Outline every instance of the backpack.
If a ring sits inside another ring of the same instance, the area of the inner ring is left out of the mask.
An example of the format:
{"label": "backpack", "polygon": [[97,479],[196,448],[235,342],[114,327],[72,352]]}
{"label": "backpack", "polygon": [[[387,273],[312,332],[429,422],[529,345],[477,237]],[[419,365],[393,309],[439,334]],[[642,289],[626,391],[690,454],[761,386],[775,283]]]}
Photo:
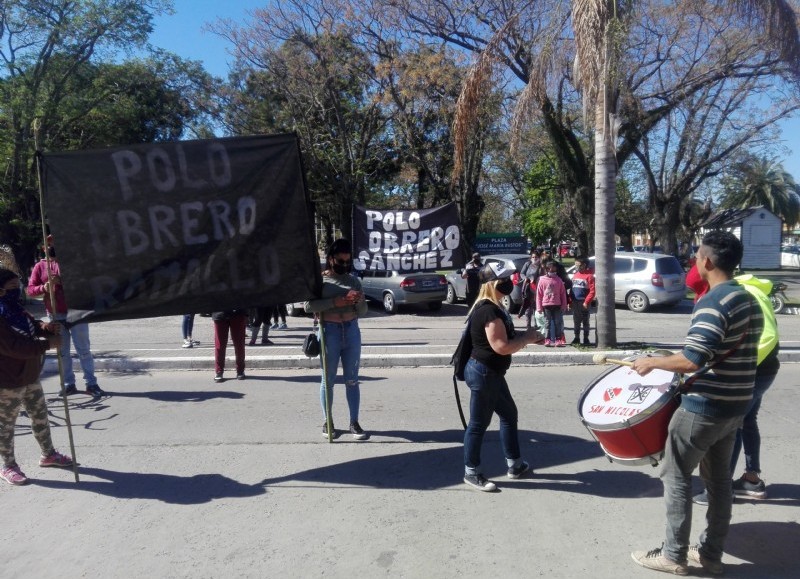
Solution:
{"label": "backpack", "polygon": [[457,407],[463,427],[466,431],[467,424],[461,404],[457,381],[465,381],[464,372],[465,368],[471,356],[473,345],[471,334],[471,316],[466,319],[466,326],[462,333],[461,337],[454,353],[449,363],[454,367],[453,384]]}
{"label": "backpack", "polygon": [[464,372],[466,365],[470,358],[473,347],[472,339],[470,330],[471,328],[470,318],[466,322],[466,326],[462,333],[460,340],[452,357],[450,363],[454,368],[454,379],[461,381],[465,381]]}

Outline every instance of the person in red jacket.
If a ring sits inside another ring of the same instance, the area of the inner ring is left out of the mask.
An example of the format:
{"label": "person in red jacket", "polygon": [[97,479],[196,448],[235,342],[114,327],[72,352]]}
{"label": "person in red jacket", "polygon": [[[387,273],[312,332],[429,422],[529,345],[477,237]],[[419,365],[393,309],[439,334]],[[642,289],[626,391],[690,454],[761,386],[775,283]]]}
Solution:
{"label": "person in red jacket", "polygon": [[20,304],[20,282],[16,272],[0,267],[0,479],[12,485],[24,485],[29,481],[16,462],[14,451],[14,435],[17,417],[23,404],[30,420],[33,434],[41,449],[41,457],[38,464],[42,467],[70,467],[73,461],[70,457],[59,453],[53,447],[49,425],[47,406],[39,378],[46,350],[58,348],[61,342],[60,324],[36,321]]}
{"label": "person in red jacket", "polygon": [[574,328],[574,338],[571,345],[578,345],[580,342],[580,334],[581,326],[583,329],[583,345],[588,346],[592,345],[589,339],[590,323],[590,308],[592,303],[595,298],[595,276],[588,266],[588,261],[582,257],[578,257],[575,261],[577,268],[577,272],[573,275],[572,282],[572,294],[573,300],[571,305],[572,309]]}
{"label": "person in red jacket", "polygon": [[697,268],[696,264],[693,264],[686,276],[686,284],[695,294],[694,302],[696,303],[709,289],[709,283],[702,279]]}

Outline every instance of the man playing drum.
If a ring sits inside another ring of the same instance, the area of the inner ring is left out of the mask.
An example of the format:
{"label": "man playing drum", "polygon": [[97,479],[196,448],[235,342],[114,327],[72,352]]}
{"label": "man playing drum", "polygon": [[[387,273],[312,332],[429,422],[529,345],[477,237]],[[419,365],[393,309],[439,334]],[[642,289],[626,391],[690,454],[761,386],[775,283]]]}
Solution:
{"label": "man playing drum", "polygon": [[[730,522],[732,506],[730,459],[737,431],[752,399],[759,337],[763,327],[763,315],[746,290],[732,280],[733,272],[743,256],[742,243],[730,232],[714,231],[705,235],[697,254],[697,271],[709,284],[709,292],[696,303],[689,331],[681,352],[672,356],[637,358],[632,367],[641,375],[660,369],[685,374],[697,372],[670,422],[661,474],[667,510],[666,537],[662,548],[631,553],[635,562],[646,568],[681,575],[688,575],[688,560],[699,564],[708,572],[720,575],[723,571],[721,557]],[[689,547],[692,509],[691,474],[698,465],[708,492],[707,527],[701,535],[698,546]]]}

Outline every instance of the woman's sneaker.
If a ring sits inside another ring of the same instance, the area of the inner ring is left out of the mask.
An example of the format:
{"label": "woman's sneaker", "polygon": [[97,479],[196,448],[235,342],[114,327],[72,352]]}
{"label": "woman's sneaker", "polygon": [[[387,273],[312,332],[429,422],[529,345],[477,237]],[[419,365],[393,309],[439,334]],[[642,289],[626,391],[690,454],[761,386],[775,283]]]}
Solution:
{"label": "woman's sneaker", "polygon": [[357,421],[350,422],[350,432],[355,440],[365,440],[368,436],[360,426]]}
{"label": "woman's sneaker", "polygon": [[735,495],[744,496],[755,499],[765,499],[767,495],[765,488],[765,484],[763,480],[760,480],[756,483],[752,483],[743,476],[733,482],[733,490]]}
{"label": "woman's sneaker", "polygon": [[40,467],[68,467],[72,466],[73,462],[72,458],[66,455],[64,455],[54,450],[50,455],[40,457],[39,464]]}
{"label": "woman's sneaker", "polygon": [[88,394],[96,398],[101,397],[108,394],[97,385],[90,385],[92,386],[87,386],[86,391]]}
{"label": "woman's sneaker", "polygon": [[508,469],[507,474],[508,478],[513,479],[518,479],[531,468],[526,461],[521,461],[519,465],[512,467]]}
{"label": "woman's sneaker", "polygon": [[186,339],[183,340],[182,348],[192,348],[194,344],[193,344],[192,340]]}
{"label": "woman's sneaker", "polygon": [[28,479],[15,462],[14,464],[3,467],[0,470],[0,477],[9,484],[17,486],[23,485],[28,483]]}
{"label": "woman's sneaker", "polygon": [[496,484],[488,480],[480,474],[470,475],[466,474],[463,479],[466,484],[478,490],[485,492],[492,492],[497,490]]}

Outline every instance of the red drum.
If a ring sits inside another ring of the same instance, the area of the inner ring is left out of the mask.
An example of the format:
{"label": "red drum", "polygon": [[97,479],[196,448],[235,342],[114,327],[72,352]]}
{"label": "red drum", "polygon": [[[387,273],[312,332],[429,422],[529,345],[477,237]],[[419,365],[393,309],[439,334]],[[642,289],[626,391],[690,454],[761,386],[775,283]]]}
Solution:
{"label": "red drum", "polygon": [[631,367],[619,366],[610,369],[602,374],[584,390],[578,405],[578,409],[582,422],[600,444],[603,451],[611,461],[628,465],[650,464],[654,466],[663,458],[669,421],[679,404],[678,396],[680,381],[680,375],[662,370],[653,370],[645,376],[640,376]]}

